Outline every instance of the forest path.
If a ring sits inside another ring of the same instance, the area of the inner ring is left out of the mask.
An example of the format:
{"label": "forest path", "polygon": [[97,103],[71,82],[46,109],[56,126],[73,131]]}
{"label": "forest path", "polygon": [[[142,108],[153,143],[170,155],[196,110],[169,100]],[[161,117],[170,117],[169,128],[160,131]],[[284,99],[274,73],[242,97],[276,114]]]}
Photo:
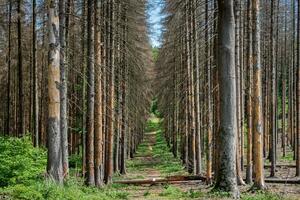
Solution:
{"label": "forest path", "polygon": [[[171,176],[184,175],[188,175],[181,163],[180,158],[174,158],[163,136],[160,119],[153,116],[148,119],[143,142],[139,146],[134,156],[134,158],[127,160],[127,174],[123,176],[115,177],[115,180],[152,180],[159,179]],[[121,187],[119,189],[129,194],[127,199],[139,200],[148,199],[153,199],[157,200],[164,199],[184,199],[188,199],[190,192],[199,185],[192,182],[190,183],[179,184],[173,185],[164,184],[146,185],[121,185],[116,184],[116,187]]]}
{"label": "forest path", "polygon": [[[139,146],[133,158],[127,160],[127,174],[122,176],[115,176],[114,181],[128,181],[161,179],[172,176],[188,175],[188,174],[182,165],[179,158],[174,158],[163,136],[162,124],[162,120],[153,116],[148,119],[143,142]],[[172,200],[187,199],[231,199],[223,196],[220,196],[210,193],[211,187],[201,182],[187,181],[189,182],[183,182],[170,185],[165,183],[161,184],[147,184],[139,185],[113,184],[118,190],[125,193],[126,199],[131,200],[163,200],[168,199]],[[271,193],[279,193],[283,195],[289,194],[287,199],[299,199],[299,190],[298,185],[290,185],[287,188],[285,184],[267,184]],[[240,186],[241,194],[245,194],[244,199],[266,199],[265,196],[254,198],[255,194],[248,194],[247,192],[251,186]]]}
{"label": "forest path", "polygon": [[161,178],[161,174],[160,172],[155,166],[159,164],[161,159],[157,156],[155,156],[153,150],[156,143],[156,131],[151,132],[145,133],[143,143],[139,146],[137,151],[133,159],[129,160],[128,163],[127,174],[121,178],[124,179],[129,180],[142,179],[154,179]]}

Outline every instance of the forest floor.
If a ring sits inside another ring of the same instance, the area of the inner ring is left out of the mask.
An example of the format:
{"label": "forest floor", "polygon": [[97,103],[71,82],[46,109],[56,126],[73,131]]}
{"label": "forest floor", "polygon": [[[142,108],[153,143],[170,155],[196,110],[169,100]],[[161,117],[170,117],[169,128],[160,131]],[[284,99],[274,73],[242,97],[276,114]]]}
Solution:
{"label": "forest floor", "polygon": [[[127,159],[127,174],[123,176],[117,174],[113,177],[114,183],[101,188],[89,187],[85,185],[84,180],[80,175],[80,172],[82,160],[80,155],[73,155],[70,159],[70,177],[63,185],[59,185],[48,179],[45,179],[45,168],[47,161],[47,151],[43,148],[33,148],[30,137],[20,138],[10,138],[0,137],[0,199],[25,200],[119,200],[161,200],[168,199],[172,200],[197,199],[229,199],[227,193],[215,192],[211,192],[213,188],[200,181],[194,181],[178,182],[170,184],[166,183],[156,184],[133,185],[121,184],[120,181],[151,180],[155,180],[172,176],[186,176],[188,175],[179,158],[174,158],[163,136],[162,120],[152,116],[148,121],[143,142],[138,148],[133,159]],[[300,200],[300,188],[299,184],[269,184],[268,182],[266,191],[254,193],[250,191],[250,185],[239,187],[241,192],[241,199],[246,200],[280,200],[285,199],[296,200]],[[295,168],[278,167],[276,174],[280,179],[284,180],[293,178],[295,173]],[[279,164],[295,164],[292,153],[288,152],[287,156],[278,160]],[[265,170],[265,175],[268,179],[270,173],[269,168]],[[201,168],[205,170],[205,162]],[[266,161],[266,165],[271,164]]]}
{"label": "forest floor", "polygon": [[[160,119],[153,117],[151,117],[148,122],[148,126],[145,135],[143,143],[139,146],[133,159],[127,161],[127,174],[124,176],[117,176],[113,179],[116,181],[133,180],[155,180],[172,176],[188,175],[178,158],[174,158],[167,144],[164,139],[160,125]],[[226,193],[210,192],[213,188],[200,181],[190,181],[188,182],[173,184],[157,184],[131,185],[113,184],[121,191],[127,193],[127,199],[137,200],[150,199],[154,200],[167,199],[229,199]],[[291,184],[267,184],[268,188],[265,192],[254,193],[250,192],[250,186],[241,186],[240,189],[242,199],[251,199],[255,200],[262,199],[273,200],[278,199],[300,199],[300,186]]]}

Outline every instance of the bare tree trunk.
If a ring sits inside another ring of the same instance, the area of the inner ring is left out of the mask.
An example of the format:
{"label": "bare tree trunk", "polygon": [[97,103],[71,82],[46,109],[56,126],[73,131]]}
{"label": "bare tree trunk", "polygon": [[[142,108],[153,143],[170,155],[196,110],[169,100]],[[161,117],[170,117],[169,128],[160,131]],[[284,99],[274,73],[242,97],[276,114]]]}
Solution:
{"label": "bare tree trunk", "polygon": [[95,44],[95,64],[96,70],[95,68],[96,73],[95,86],[95,95],[96,93],[95,100],[95,182],[96,186],[101,187],[103,184],[103,172],[104,168],[103,163],[103,128],[102,122],[103,118],[102,109],[102,84],[101,80],[102,76],[102,70],[101,45],[101,34],[100,25],[97,23],[100,23],[100,19],[99,8],[96,0],[94,4],[95,6],[95,12],[94,16],[95,24],[95,36],[94,34],[95,40],[94,38]]}
{"label": "bare tree trunk", "polygon": [[247,141],[247,161],[246,182],[249,184],[253,183],[252,182],[252,175],[253,169],[252,171],[253,166],[252,155],[252,138],[253,138],[252,134],[253,130],[252,115],[252,87],[253,81],[252,83],[253,75],[253,71],[252,48],[252,14],[251,8],[252,10],[252,5],[251,1],[253,0],[248,0],[247,5],[247,29],[248,27],[247,34],[247,42],[247,72],[248,76],[247,85],[247,124],[248,128]]}
{"label": "bare tree trunk", "polygon": [[[286,155],[286,68],[288,65],[287,59],[286,58],[282,64],[281,72],[282,74],[282,149],[283,157],[287,156]],[[285,14],[284,19],[285,23],[284,44],[284,49],[285,49],[284,53],[284,57],[287,58],[288,58],[286,50],[287,48],[287,12],[285,8]]]}
{"label": "bare tree trunk", "polygon": [[66,67],[65,50],[66,46],[65,35],[65,24],[66,26],[65,19],[65,0],[59,0],[59,20],[60,28],[59,26],[60,46],[60,99],[60,125],[62,152],[62,157],[63,173],[64,177],[68,176],[69,167],[68,160],[68,135],[67,104],[67,88]]}
{"label": "bare tree trunk", "polygon": [[296,129],[297,137],[296,160],[296,176],[300,177],[300,0],[298,0],[298,9],[297,28],[297,63],[296,74],[297,72],[296,89],[297,87],[296,94],[297,98],[296,99],[296,111],[297,109],[296,116]]}
{"label": "bare tree trunk", "polygon": [[254,137],[253,142],[253,159],[255,160],[254,165],[254,186],[262,190],[265,186],[264,180],[263,155],[263,129],[262,106],[262,82],[261,67],[260,34],[260,17],[259,19],[260,11],[260,0],[252,0],[253,24],[253,66],[254,71],[253,76],[253,133]]}
{"label": "bare tree trunk", "polygon": [[242,3],[238,0],[235,0],[234,5],[235,3],[235,36],[236,40],[235,45],[235,60],[236,88],[236,97],[237,107],[236,111],[237,119],[237,140],[236,145],[237,143],[236,154],[236,161],[237,181],[238,185],[243,185],[245,184],[242,177],[241,166],[241,153],[242,149],[241,138],[241,100],[240,77],[240,73],[242,60],[240,60],[240,45],[241,41],[240,36],[240,30],[239,32],[240,27],[238,26],[240,23],[240,14],[241,16],[240,3]]}
{"label": "bare tree trunk", "polygon": [[[126,165],[125,161],[127,156],[126,151],[127,153],[127,144],[128,118],[127,99],[128,79],[128,75],[127,77],[128,71],[128,67],[126,57],[126,50],[122,53],[123,66],[121,71],[122,77],[121,88],[122,94],[122,109],[121,113],[122,113],[121,131],[120,144],[121,145],[120,172],[122,175],[126,174]],[[127,40],[127,26],[124,24],[122,28],[122,35],[123,37],[122,48],[127,49],[125,47]],[[127,21],[125,18],[127,10],[125,7],[124,14],[123,12],[122,17],[124,21],[125,24]]]}
{"label": "bare tree trunk", "polygon": [[[82,59],[82,103],[81,101],[82,105],[82,171],[83,177],[85,177],[86,171],[86,134],[87,136],[86,131],[86,63],[85,56],[83,56]],[[86,1],[88,0],[82,0],[82,22],[81,29],[82,35],[81,39],[82,44],[81,49],[82,47],[82,55],[85,55],[85,44],[86,26],[86,22],[85,18],[86,14]]]}
{"label": "bare tree trunk", "polygon": [[17,12],[18,16],[17,21],[18,49],[18,80],[19,78],[18,87],[18,135],[19,137],[24,135],[25,133],[25,124],[24,105],[24,88],[23,81],[24,83],[23,70],[23,64],[22,45],[22,23],[21,21],[23,13],[22,14],[22,9],[23,1],[21,0],[19,0],[17,6]]}
{"label": "bare tree trunk", "polygon": [[273,177],[275,176],[276,160],[276,78],[276,74],[275,51],[274,30],[274,16],[275,4],[275,0],[271,0],[271,29],[270,33],[271,37],[270,46],[271,61],[270,65],[271,69],[271,91],[272,95],[271,102],[271,116],[270,124],[271,122],[270,133],[270,144],[271,142],[270,150],[270,154],[271,168],[271,172],[270,176]]}
{"label": "bare tree trunk", "polygon": [[11,33],[12,15],[12,0],[9,0],[8,19],[8,57],[8,67],[7,84],[7,104],[6,109],[7,115],[6,124],[6,128],[5,132],[9,137],[10,133],[10,106],[11,100],[10,96],[11,90]]}
{"label": "bare tree trunk", "polygon": [[209,13],[209,4],[208,0],[206,0],[205,3],[205,20],[206,24],[205,29],[205,39],[206,43],[205,48],[205,59],[206,57],[205,66],[207,85],[207,89],[206,93],[207,99],[206,98],[207,114],[207,138],[206,149],[207,153],[206,157],[207,161],[206,166],[206,173],[207,181],[206,179],[207,184],[211,184],[212,182],[212,119],[211,98],[211,66],[209,60],[210,55],[209,50],[210,50],[209,41],[209,28],[208,23],[209,23],[208,19]]}
{"label": "bare tree trunk", "polygon": [[94,0],[88,0],[87,3],[87,59],[87,98],[88,96],[87,104],[87,108],[86,125],[87,129],[86,142],[86,164],[87,168],[86,183],[91,186],[95,185],[94,166],[94,124],[95,90],[95,85],[94,83],[95,75],[94,60],[95,62],[94,51],[94,24],[93,20],[94,14]]}
{"label": "bare tree trunk", "polygon": [[48,158],[47,171],[50,178],[55,180],[56,182],[61,183],[63,180],[62,157],[61,146],[60,121],[60,97],[59,93],[60,75],[59,71],[60,57],[59,29],[58,7],[56,0],[51,0],[49,6],[49,11],[48,15],[49,25],[48,29],[49,31],[49,50],[48,85],[49,104],[48,105],[49,112],[48,119]]}
{"label": "bare tree trunk", "polygon": [[220,81],[220,100],[221,98],[220,107],[220,145],[219,149],[220,161],[220,166],[216,184],[216,188],[226,191],[231,193],[234,198],[239,198],[239,191],[237,186],[236,173],[236,145],[237,129],[236,106],[236,91],[235,68],[235,23],[233,5],[233,0],[223,1],[219,0],[219,33],[218,62]]}
{"label": "bare tree trunk", "polygon": [[115,20],[114,6],[115,0],[109,0],[108,5],[109,20],[110,26],[109,24],[110,42],[109,40],[110,48],[110,52],[109,57],[110,61],[109,63],[110,71],[108,83],[109,83],[109,89],[108,106],[108,110],[107,114],[109,121],[108,119],[107,125],[108,125],[107,129],[108,133],[107,144],[107,148],[106,171],[106,175],[105,180],[108,185],[112,182],[113,168],[113,155],[114,133],[114,96],[115,98],[114,89],[114,84],[115,80],[114,73],[115,68],[114,63],[114,39],[115,41],[114,32],[114,18]]}
{"label": "bare tree trunk", "polygon": [[33,109],[33,118],[34,126],[33,130],[34,138],[34,144],[37,148],[39,145],[39,111],[38,84],[38,73],[36,61],[36,0],[33,0],[32,10],[33,14],[33,18],[32,27],[33,31],[32,40],[32,55],[33,83],[33,92],[34,90],[33,104],[34,108]]}
{"label": "bare tree trunk", "polygon": [[[199,40],[198,42],[199,36],[199,22],[197,19],[198,14],[199,16],[198,6],[199,6],[196,0],[193,0],[194,7],[195,7],[193,15],[193,23],[195,27],[194,32],[195,52],[195,62],[196,74],[195,79],[196,77],[195,85],[196,83],[195,90],[195,107],[196,111],[195,115],[196,119],[196,128],[195,126],[196,131],[195,135],[196,143],[195,141],[196,159],[196,174],[200,174],[201,172],[202,159],[201,158],[201,144],[200,133],[201,129],[200,122],[200,71],[199,50]],[[175,82],[176,100],[177,101],[179,100],[178,99],[177,78],[176,78]],[[177,133],[176,136],[176,141],[174,146],[176,146],[176,154],[177,152]],[[178,118],[177,114],[178,112],[176,111],[176,119],[176,123],[177,125]],[[177,76],[177,68],[175,70],[175,77],[178,77]],[[176,110],[179,109],[178,108],[177,103],[176,101]],[[173,151],[174,152],[175,151],[175,147]],[[178,128],[176,131],[177,132]]]}

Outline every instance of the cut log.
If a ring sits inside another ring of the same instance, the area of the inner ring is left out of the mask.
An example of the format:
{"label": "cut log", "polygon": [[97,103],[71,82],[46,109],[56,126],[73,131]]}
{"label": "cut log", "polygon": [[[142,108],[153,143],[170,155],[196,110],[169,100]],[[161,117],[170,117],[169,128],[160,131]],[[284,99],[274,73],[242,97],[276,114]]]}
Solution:
{"label": "cut log", "polygon": [[167,183],[170,184],[184,183],[192,181],[205,181],[206,179],[205,177],[201,176],[171,176],[169,177],[156,179],[156,178],[151,179],[133,180],[126,180],[114,181],[114,183],[123,184],[142,185],[150,184],[150,185]]}
{"label": "cut log", "polygon": [[265,179],[265,182],[267,183],[271,183],[286,184],[300,184],[300,179]]}
{"label": "cut log", "polygon": [[[277,163],[276,168],[294,168],[297,166],[293,164],[278,164]],[[272,166],[270,165],[264,165],[264,168],[269,168]],[[244,165],[244,168],[248,167],[246,166],[248,165]]]}
{"label": "cut log", "polygon": [[[206,178],[203,176],[172,176],[168,177],[155,179],[157,178],[149,179],[127,180],[122,180],[114,181],[114,183],[122,184],[135,185],[147,185],[166,184],[191,184],[195,183],[204,182],[206,181]],[[300,184],[300,179],[291,179],[267,178],[266,177],[265,182],[268,183],[288,184]]]}

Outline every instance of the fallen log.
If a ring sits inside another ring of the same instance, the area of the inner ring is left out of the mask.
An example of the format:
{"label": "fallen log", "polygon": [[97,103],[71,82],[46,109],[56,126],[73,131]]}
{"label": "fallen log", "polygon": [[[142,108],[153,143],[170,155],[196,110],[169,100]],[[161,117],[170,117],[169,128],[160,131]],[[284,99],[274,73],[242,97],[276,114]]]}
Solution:
{"label": "fallen log", "polygon": [[114,183],[123,184],[141,185],[143,185],[150,184],[150,185],[167,183],[170,184],[174,184],[182,182],[197,181],[205,181],[206,179],[205,177],[201,176],[169,176],[171,177],[161,178],[157,178],[159,179],[154,178],[150,179],[130,180],[126,180],[114,181]]}
{"label": "fallen log", "polygon": [[300,179],[265,179],[265,182],[267,183],[271,183],[286,184],[300,184]]}
{"label": "fallen log", "polygon": [[[296,168],[296,165],[290,164],[278,164],[277,163],[276,168]],[[264,165],[264,168],[271,168],[271,165]],[[248,165],[244,165],[244,168],[248,167],[246,166]]]}
{"label": "fallen log", "polygon": [[[144,179],[132,180],[124,180],[114,181],[114,183],[122,184],[135,185],[147,185],[166,184],[181,184],[205,182],[206,181],[206,177],[202,176],[169,176],[171,177],[161,178]],[[265,182],[268,183],[288,184],[300,184],[300,179],[289,179],[269,178],[265,178]]]}

